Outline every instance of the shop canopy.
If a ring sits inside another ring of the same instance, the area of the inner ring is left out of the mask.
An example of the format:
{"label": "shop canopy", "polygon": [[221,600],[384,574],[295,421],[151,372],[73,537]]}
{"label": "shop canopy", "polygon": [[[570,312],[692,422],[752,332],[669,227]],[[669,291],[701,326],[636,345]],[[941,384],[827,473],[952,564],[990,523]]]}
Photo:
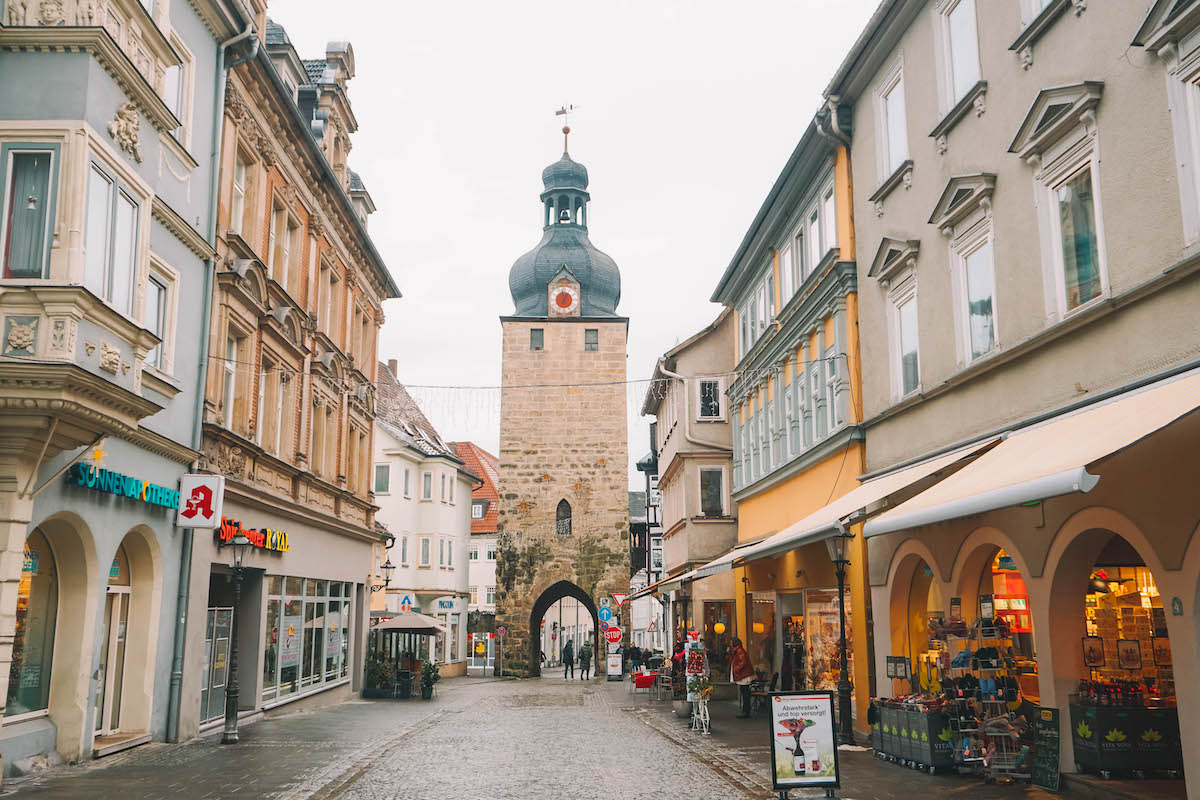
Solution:
{"label": "shop canopy", "polygon": [[662,591],[661,587],[665,584],[669,583],[675,579],[668,577],[651,584],[636,591],[631,594],[628,599],[631,601],[652,594],[656,594]]}
{"label": "shop canopy", "polygon": [[373,631],[396,631],[404,633],[409,633],[431,635],[438,633],[446,633],[447,629],[434,618],[415,612],[408,611],[399,613],[387,620],[373,627]]}
{"label": "shop canopy", "polygon": [[1200,407],[1200,371],[1155,383],[1009,434],[999,444],[956,473],[900,505],[866,523],[863,536],[870,537],[1077,492],[1087,492],[1094,488],[1100,476],[1088,472],[1097,462],[1128,447]]}
{"label": "shop canopy", "polygon": [[732,550],[721,557],[700,567],[696,571],[699,577],[714,575],[731,569],[735,566],[780,554],[804,545],[826,539],[844,532],[846,522],[866,512],[868,508],[907,488],[968,461],[998,442],[998,438],[991,438],[921,462],[868,481],[780,532],[753,544]]}

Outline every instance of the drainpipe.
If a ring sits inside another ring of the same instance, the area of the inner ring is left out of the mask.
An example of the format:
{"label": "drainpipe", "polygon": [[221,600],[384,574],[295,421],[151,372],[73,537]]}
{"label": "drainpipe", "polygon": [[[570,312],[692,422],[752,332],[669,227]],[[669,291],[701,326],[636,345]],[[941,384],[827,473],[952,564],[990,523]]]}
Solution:
{"label": "drainpipe", "polygon": [[[184,648],[188,607],[193,541],[193,528],[180,529],[183,537],[178,585],[177,616],[175,624],[166,731],[168,742],[179,742],[181,692]],[[253,17],[237,2],[237,9],[244,19],[251,20],[243,31],[218,45],[216,62],[212,136],[213,148],[210,155],[209,216],[206,240],[215,246],[220,154],[222,142],[223,100],[225,91],[226,71],[242,61],[235,62],[227,68],[225,64],[225,53],[228,48],[252,36],[255,31]],[[203,290],[203,311],[201,320],[200,357],[198,368],[196,403],[193,421],[192,448],[199,451],[201,446],[203,407],[206,389],[212,296],[216,260],[207,258],[204,265]],[[256,37],[251,44],[251,58],[257,51],[259,41]],[[194,472],[198,469],[198,462],[193,462],[189,469]]]}
{"label": "drainpipe", "polygon": [[695,445],[725,451],[731,451],[733,447],[696,438],[691,435],[691,411],[688,379],[681,375],[669,370],[665,367],[665,358],[660,357],[658,361],[658,370],[668,377],[680,380],[683,386],[684,411],[683,420],[683,431],[685,440]]}
{"label": "drainpipe", "polygon": [[817,129],[825,137],[844,146],[849,150],[851,146],[851,139],[849,133],[841,129],[838,118],[838,107],[840,103],[840,96],[833,95],[826,98],[826,109],[828,113],[827,118],[818,119]]}

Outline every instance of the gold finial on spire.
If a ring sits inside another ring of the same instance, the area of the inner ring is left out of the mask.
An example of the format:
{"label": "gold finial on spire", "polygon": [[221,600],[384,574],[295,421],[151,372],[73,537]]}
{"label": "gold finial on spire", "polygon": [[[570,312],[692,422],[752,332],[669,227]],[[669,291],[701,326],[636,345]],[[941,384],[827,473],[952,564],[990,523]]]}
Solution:
{"label": "gold finial on spire", "polygon": [[577,107],[570,105],[564,105],[558,110],[556,110],[555,115],[564,117],[564,125],[562,129],[564,137],[564,154],[568,152],[568,137],[571,130],[569,126],[569,114],[575,111]]}

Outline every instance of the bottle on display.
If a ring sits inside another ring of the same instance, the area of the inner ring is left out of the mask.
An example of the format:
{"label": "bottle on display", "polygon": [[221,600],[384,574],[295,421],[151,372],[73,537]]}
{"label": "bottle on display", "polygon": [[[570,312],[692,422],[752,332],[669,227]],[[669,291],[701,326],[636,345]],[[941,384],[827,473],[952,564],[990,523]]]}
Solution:
{"label": "bottle on display", "polygon": [[793,754],[793,770],[796,777],[804,777],[806,774],[806,769],[805,752],[798,739]]}

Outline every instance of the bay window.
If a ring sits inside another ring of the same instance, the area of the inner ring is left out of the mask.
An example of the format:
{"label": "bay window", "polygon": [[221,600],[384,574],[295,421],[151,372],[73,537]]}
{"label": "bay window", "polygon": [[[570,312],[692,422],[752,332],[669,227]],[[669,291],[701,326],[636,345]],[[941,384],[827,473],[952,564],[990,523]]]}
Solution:
{"label": "bay window", "polygon": [[87,208],[85,226],[85,287],[127,316],[132,313],[135,282],[137,276],[140,204],[128,187],[93,161],[88,174],[86,201]]}

